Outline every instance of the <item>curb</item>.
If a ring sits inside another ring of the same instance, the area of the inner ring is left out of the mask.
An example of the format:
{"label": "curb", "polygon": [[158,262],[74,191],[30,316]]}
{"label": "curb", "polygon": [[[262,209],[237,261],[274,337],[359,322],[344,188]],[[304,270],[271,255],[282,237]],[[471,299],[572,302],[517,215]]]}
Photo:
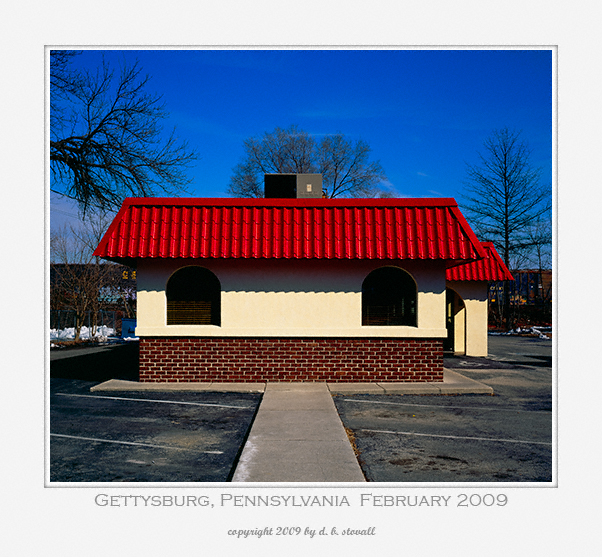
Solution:
{"label": "curb", "polygon": [[[439,383],[406,383],[402,382],[382,383],[326,383],[331,394],[388,394],[425,395],[494,394],[493,388],[448,369],[444,369],[444,381]],[[187,392],[236,392],[263,393],[266,389],[267,382],[251,383],[227,383],[221,382],[199,383],[142,383],[131,381],[113,379],[92,387],[90,392],[133,391],[166,392],[174,391]],[[298,383],[273,383],[272,385],[281,385],[283,389],[295,389],[295,386],[308,385],[302,382]]]}

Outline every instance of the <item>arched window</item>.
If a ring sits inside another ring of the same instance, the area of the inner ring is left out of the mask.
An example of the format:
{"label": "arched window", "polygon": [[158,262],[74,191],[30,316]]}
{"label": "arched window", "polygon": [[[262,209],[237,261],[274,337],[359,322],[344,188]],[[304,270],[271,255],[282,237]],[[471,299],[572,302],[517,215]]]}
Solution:
{"label": "arched window", "polygon": [[166,287],[167,309],[167,325],[186,325],[190,324],[201,325],[220,325],[221,321],[220,314],[220,303],[221,285],[216,276],[210,270],[197,266],[190,266],[179,269],[169,279]]}
{"label": "arched window", "polygon": [[404,325],[409,326],[417,326],[416,311],[417,289],[416,284],[410,274],[401,269],[393,267],[383,267],[373,271],[367,276],[362,285],[362,325],[394,326]]}

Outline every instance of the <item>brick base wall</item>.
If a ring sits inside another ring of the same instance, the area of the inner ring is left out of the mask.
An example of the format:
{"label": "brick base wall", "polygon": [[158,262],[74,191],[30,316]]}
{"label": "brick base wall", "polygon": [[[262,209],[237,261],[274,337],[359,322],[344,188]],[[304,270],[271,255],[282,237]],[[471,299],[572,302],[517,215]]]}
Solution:
{"label": "brick base wall", "polygon": [[443,380],[443,348],[441,339],[357,338],[243,338],[187,337],[183,338],[165,337],[142,337],[140,341],[140,382],[256,382],[271,381],[290,382],[294,381],[363,382],[438,382]]}

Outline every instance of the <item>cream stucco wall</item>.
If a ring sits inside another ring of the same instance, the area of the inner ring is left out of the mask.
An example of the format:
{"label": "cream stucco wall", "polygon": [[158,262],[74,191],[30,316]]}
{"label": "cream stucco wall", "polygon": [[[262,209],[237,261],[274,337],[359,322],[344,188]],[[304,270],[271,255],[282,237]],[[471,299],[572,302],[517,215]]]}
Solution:
{"label": "cream stucco wall", "polygon": [[466,308],[463,304],[462,306],[457,308],[457,312],[454,316],[454,351],[465,353],[466,349]]}
{"label": "cream stucco wall", "polygon": [[450,281],[447,286],[455,291],[462,299],[466,308],[458,313],[455,325],[456,349],[463,344],[458,335],[464,334],[465,355],[470,356],[486,357],[488,353],[488,283],[483,281]]}
{"label": "cream stucco wall", "polygon": [[[441,262],[388,262],[408,271],[416,281],[418,288],[417,310],[418,320],[417,327],[396,326],[378,327],[361,326],[361,284],[369,272],[384,265],[382,261],[296,260],[173,260],[145,259],[138,262],[137,275],[138,289],[136,333],[140,336],[313,336],[434,338],[446,336],[445,321],[445,268]],[[165,288],[170,275],[182,266],[200,265],[212,271],[221,282],[221,326],[203,325],[166,325],[166,305]]]}

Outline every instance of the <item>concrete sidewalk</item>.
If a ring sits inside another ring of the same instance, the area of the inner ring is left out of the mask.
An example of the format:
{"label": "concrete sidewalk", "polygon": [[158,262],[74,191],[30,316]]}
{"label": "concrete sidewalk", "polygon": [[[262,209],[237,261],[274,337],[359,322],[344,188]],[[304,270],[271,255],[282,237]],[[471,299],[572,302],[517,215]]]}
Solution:
{"label": "concrete sidewalk", "polygon": [[493,394],[493,388],[448,369],[444,369],[444,382],[432,383],[406,383],[402,382],[396,383],[328,383],[331,394],[383,394],[434,395],[475,394]]}
{"label": "concrete sidewalk", "polygon": [[268,383],[259,409],[232,480],[234,482],[363,482],[365,479],[335,407],[330,392],[325,383]]}

